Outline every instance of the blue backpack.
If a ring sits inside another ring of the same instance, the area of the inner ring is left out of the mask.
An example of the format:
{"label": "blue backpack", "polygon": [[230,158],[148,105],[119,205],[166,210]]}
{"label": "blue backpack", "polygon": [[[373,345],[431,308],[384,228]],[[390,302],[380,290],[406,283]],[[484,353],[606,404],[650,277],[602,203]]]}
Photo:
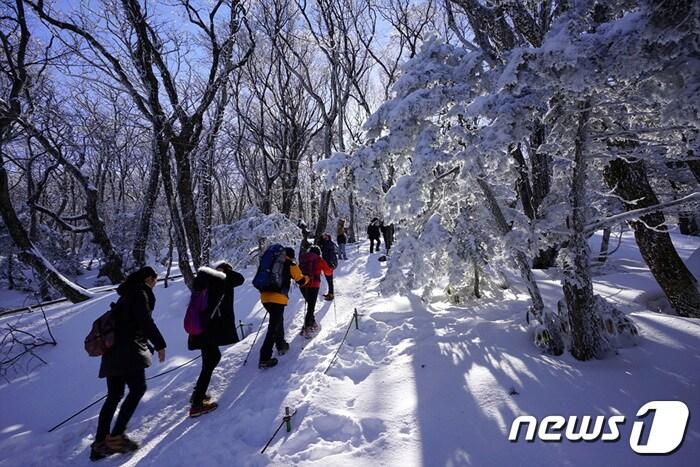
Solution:
{"label": "blue backpack", "polygon": [[283,246],[279,244],[274,244],[267,248],[261,257],[258,269],[253,280],[253,286],[261,292],[280,292],[282,288],[284,268],[286,259],[286,255]]}

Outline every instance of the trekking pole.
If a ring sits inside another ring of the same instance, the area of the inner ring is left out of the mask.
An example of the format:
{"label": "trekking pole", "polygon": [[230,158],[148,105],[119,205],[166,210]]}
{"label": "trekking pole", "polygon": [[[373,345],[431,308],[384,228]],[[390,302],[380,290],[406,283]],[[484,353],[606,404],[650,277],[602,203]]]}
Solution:
{"label": "trekking pole", "polygon": [[248,353],[244,361],[243,366],[245,366],[256,341],[256,340],[265,321],[267,317],[267,312],[264,316],[259,328],[255,336]]}
{"label": "trekking pole", "polygon": [[95,401],[76,413],[68,418],[64,420],[47,431],[50,433],[62,426],[66,423],[79,415],[98,403],[105,399],[106,399],[107,395],[105,395]]}
{"label": "trekking pole", "polygon": [[291,418],[298,412],[296,408],[290,415],[289,411],[289,407],[285,407],[285,415],[277,428],[263,449],[262,449],[261,453],[262,455],[269,446],[283,425],[287,424],[287,432],[291,432]]}
{"label": "trekking pole", "polygon": [[335,325],[337,326],[338,321],[337,320],[337,307],[336,303],[337,303],[334,296],[333,304],[334,312]]}
{"label": "trekking pole", "polygon": [[[62,421],[47,431],[50,433],[59,428],[68,422],[103,400],[108,396],[105,395],[91,403],[79,411]],[[168,374],[190,364],[200,358],[202,357],[200,355],[190,360],[170,369],[157,374],[146,378],[146,381]]]}

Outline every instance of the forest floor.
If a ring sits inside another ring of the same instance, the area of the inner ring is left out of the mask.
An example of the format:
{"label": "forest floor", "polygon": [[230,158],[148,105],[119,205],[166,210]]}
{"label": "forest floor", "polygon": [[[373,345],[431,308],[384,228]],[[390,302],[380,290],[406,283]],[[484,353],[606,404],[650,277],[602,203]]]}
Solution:
{"label": "forest floor", "polygon": [[[655,312],[665,308],[663,297],[627,233],[606,267],[596,272],[595,289],[626,312],[640,329],[639,344],[602,361],[578,362],[568,354],[556,358],[541,354],[532,343],[524,321],[528,298],[516,283],[502,298],[454,306],[439,297],[428,305],[418,295],[382,296],[376,291],[386,265],[362,248],[348,248],[350,260],[342,261],[336,275],[336,301],[319,303],[316,316],[323,328],[311,341],[299,337],[305,303],[295,287],[285,314],[286,336],[292,348],[274,369],[258,370],[259,337],[247,362],[243,364],[264,313],[257,291],[249,285],[253,269],[243,271],[248,281],[236,290],[235,307],[237,318],[251,325],[241,343],[224,349],[221,365],[215,371],[209,391],[220,404],[218,411],[196,419],[188,419],[188,399],[199,371],[199,361],[149,381],[149,388],[127,432],[143,446],[133,455],[116,455],[96,465],[217,466],[309,465],[328,466],[391,466],[630,465],[695,465],[700,453],[700,417],[692,412],[700,407],[700,321]],[[105,381],[97,378],[99,359],[86,356],[82,342],[93,320],[116,298],[112,292],[83,304],[56,306],[46,312],[58,345],[35,350],[46,363],[27,357],[0,381],[0,466],[93,465],[88,459],[100,403],[50,434],[48,429],[105,393]],[[626,416],[618,442],[545,442],[507,441],[512,420],[521,415]],[[682,400],[692,411],[684,444],[670,456],[639,456],[628,445],[637,409],[650,400]],[[175,367],[198,355],[187,350],[182,318],[190,295],[181,280],[166,289],[159,285],[154,316],[168,343],[166,362],[147,369],[147,377]],[[700,238],[673,236],[679,253],[700,274]],[[45,335],[41,314],[27,313],[0,319],[0,329],[12,324]],[[553,306],[562,294],[558,278],[537,273],[548,305]],[[282,428],[264,454],[260,452],[281,422],[285,406],[295,410],[291,433]],[[348,337],[330,371],[324,373],[349,327]],[[350,322],[356,308],[360,314],[358,330]],[[598,236],[590,243],[596,252]]]}

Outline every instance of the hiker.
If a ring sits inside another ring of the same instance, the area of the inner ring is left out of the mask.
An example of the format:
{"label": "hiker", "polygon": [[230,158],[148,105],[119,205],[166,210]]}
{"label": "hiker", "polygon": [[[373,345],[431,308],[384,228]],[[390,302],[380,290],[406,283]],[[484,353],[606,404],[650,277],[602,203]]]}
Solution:
{"label": "hiker", "polygon": [[302,228],[302,240],[300,246],[299,256],[300,256],[308,251],[311,245],[312,245],[310,241],[308,240],[309,232],[306,228],[305,224]]}
{"label": "hiker", "polygon": [[381,235],[380,228],[381,223],[380,223],[379,219],[375,217],[371,221],[367,228],[367,232],[370,243],[370,253],[374,253],[375,249],[374,243],[376,242],[376,251],[378,252],[381,245],[380,236]]}
{"label": "hiker", "polygon": [[[261,301],[269,316],[269,322],[266,335],[260,350],[259,368],[270,368],[275,366],[279,361],[272,356],[273,345],[277,348],[278,354],[283,356],[289,349],[289,344],[285,341],[283,315],[284,309],[288,302],[288,297],[291,279],[295,280],[301,287],[309,282],[309,277],[302,274],[300,268],[294,261],[294,248],[285,247],[281,253],[283,262],[280,287],[276,290],[261,291]],[[266,252],[260,262],[264,261]]]}
{"label": "hiker", "polygon": [[[95,461],[116,453],[124,453],[137,450],[139,445],[125,435],[127,425],[146,390],[145,369],[151,365],[151,353],[157,350],[159,362],[164,362],[166,343],[151,316],[156,301],[153,291],[157,281],[157,274],[152,267],[144,267],[129,275],[117,289],[117,293],[120,297],[115,306],[115,337],[114,344],[102,357],[99,373],[99,378],[106,378],[107,386],[107,396],[99,415],[96,435],[91,447],[90,459]],[[124,394],[125,386],[129,388],[128,394],[121,405],[115,424],[110,426],[118,405]]]}
{"label": "hiker", "polygon": [[393,245],[394,237],[394,224],[392,223],[388,225],[382,225],[381,228],[382,235],[385,243],[386,250],[388,256],[391,246]]}
{"label": "hiker", "polygon": [[333,270],[325,260],[321,256],[321,250],[319,246],[313,245],[308,252],[302,255],[299,260],[299,263],[302,273],[310,277],[309,283],[299,288],[307,304],[307,310],[302,331],[302,335],[306,338],[310,338],[319,328],[314,316],[315,308],[321,283],[320,275],[332,276]]}
{"label": "hiker", "polygon": [[191,406],[189,413],[189,417],[197,417],[212,411],[218,407],[217,402],[211,402],[211,397],[206,393],[213,372],[221,358],[220,346],[235,344],[239,341],[235,323],[234,304],[234,288],[244,283],[244,279],[242,275],[234,270],[230,264],[222,261],[216,264],[214,269],[207,267],[199,268],[193,286],[193,291],[198,292],[206,291],[206,307],[202,314],[205,318],[205,331],[201,334],[188,336],[188,350],[201,350],[202,362],[201,371],[196,383],[195,388],[190,400]]}
{"label": "hiker", "polygon": [[[319,246],[320,248],[322,257],[333,271],[337,267],[338,263],[337,246],[332,240],[330,234],[324,233]],[[330,274],[324,274],[328,285],[328,293],[324,295],[324,299],[330,301],[334,300],[334,292],[333,273],[332,270]]]}
{"label": "hiker", "polygon": [[345,219],[338,219],[337,231],[338,253],[339,259],[347,260],[346,247],[347,241],[347,237],[345,229]]}

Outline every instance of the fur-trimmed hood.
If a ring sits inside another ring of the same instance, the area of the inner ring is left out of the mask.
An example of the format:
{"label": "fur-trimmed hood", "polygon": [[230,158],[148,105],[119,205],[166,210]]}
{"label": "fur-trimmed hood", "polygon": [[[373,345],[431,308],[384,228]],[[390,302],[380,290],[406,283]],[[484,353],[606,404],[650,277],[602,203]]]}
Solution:
{"label": "fur-trimmed hood", "polygon": [[199,268],[194,282],[194,290],[201,290],[209,288],[219,282],[219,287],[222,287],[226,280],[226,274],[222,272],[209,267],[204,266]]}
{"label": "fur-trimmed hood", "polygon": [[197,272],[197,276],[201,275],[200,274],[205,276],[209,276],[223,280],[225,280],[226,276],[224,272],[216,270],[216,269],[210,267],[204,266],[203,266],[199,268]]}

